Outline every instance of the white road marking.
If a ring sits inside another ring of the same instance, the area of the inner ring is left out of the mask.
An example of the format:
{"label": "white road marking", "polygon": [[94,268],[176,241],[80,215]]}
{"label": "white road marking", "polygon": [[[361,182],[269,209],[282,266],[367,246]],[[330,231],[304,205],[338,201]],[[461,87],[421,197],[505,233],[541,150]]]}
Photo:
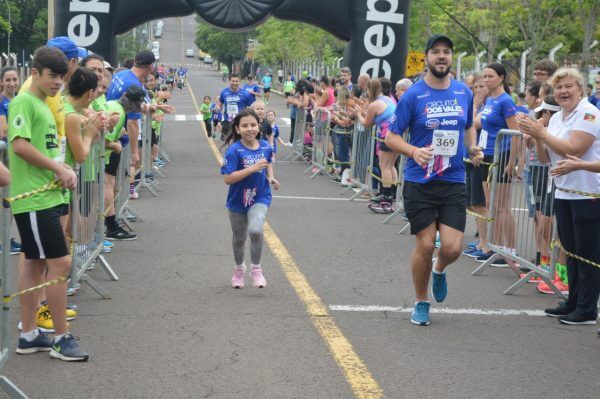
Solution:
{"label": "white road marking", "polygon": [[[274,195],[271,197],[281,199],[288,199],[309,200],[314,200],[333,201],[349,201],[349,198],[337,198],[317,197],[295,196],[280,196]],[[357,202],[361,202],[368,201],[365,199],[356,199],[353,201]]]}
{"label": "white road marking", "polygon": [[[542,316],[546,316],[543,310],[508,309],[489,309],[467,308],[440,308],[432,307],[429,313],[440,314],[475,315],[494,316],[534,316],[538,317]],[[359,312],[389,312],[412,313],[413,308],[409,307],[396,307],[388,306],[366,305],[328,305],[329,309],[332,311]]]}
{"label": "white road marking", "polygon": [[289,126],[291,125],[291,119],[289,118],[279,118],[282,122],[283,120],[283,124]]}
{"label": "white road marking", "polygon": [[174,120],[177,121],[186,121],[187,119],[186,115],[174,115]]}

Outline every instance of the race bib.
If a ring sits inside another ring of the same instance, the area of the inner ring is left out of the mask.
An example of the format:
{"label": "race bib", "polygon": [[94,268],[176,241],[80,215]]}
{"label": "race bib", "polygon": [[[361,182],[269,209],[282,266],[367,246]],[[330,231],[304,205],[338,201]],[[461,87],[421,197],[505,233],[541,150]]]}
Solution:
{"label": "race bib", "polygon": [[446,157],[451,157],[456,155],[458,147],[459,139],[459,131],[453,130],[434,130],[433,135],[433,141],[434,155],[440,155]]}
{"label": "race bib", "polygon": [[238,105],[236,104],[227,104],[227,109],[226,107],[227,113],[228,115],[232,117],[238,114],[239,110],[238,109]]}
{"label": "race bib", "polygon": [[483,148],[481,149],[486,149],[487,147],[488,136],[488,132],[485,130],[481,130],[480,136],[479,138],[478,147]]}

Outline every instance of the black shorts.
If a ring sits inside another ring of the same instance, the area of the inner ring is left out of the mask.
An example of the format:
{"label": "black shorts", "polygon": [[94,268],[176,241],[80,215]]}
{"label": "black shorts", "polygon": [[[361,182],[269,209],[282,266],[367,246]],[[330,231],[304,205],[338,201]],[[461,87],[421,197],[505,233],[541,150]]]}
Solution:
{"label": "black shorts", "polygon": [[[487,176],[489,172],[489,165],[481,165],[477,167],[469,163],[468,165],[471,169],[468,179],[471,181],[467,183],[468,191],[468,200],[467,204],[470,206],[479,206],[486,207],[486,201],[484,189],[483,185],[487,180]],[[485,173],[486,178],[482,178]]]}
{"label": "black shorts", "polygon": [[405,181],[403,189],[404,209],[411,226],[411,234],[416,234],[435,222],[439,223],[463,232],[466,224],[466,186],[462,183],[458,183],[439,181],[434,181],[423,184]]}
{"label": "black shorts", "polygon": [[393,150],[388,147],[385,143],[384,141],[379,141],[377,142],[379,151],[384,152],[393,152]]}
{"label": "black shorts", "polygon": [[35,212],[30,212],[14,215],[15,220],[21,239],[21,250],[25,255],[25,259],[53,259],[65,257],[69,254],[60,220],[60,215],[63,205],[59,205],[48,209]]}
{"label": "black shorts", "polygon": [[155,129],[152,129],[151,140],[151,145],[158,145],[159,143],[159,138],[157,134],[156,133]]}
{"label": "black shorts", "polygon": [[[499,160],[499,165],[496,166],[497,170],[496,181],[498,183],[511,183],[512,179],[505,175],[505,169],[509,161],[510,151],[508,151],[501,154]],[[481,170],[481,177],[482,181],[488,181],[489,170],[491,165],[494,161],[494,155],[485,155],[483,160],[485,163],[480,166]]]}
{"label": "black shorts", "polygon": [[70,211],[70,204],[65,203],[65,204],[60,205],[58,206],[58,210],[59,216],[68,216]]}
{"label": "black shorts", "polygon": [[118,169],[120,161],[121,155],[120,153],[116,153],[113,151],[110,155],[108,164],[105,165],[105,173],[112,176],[116,176],[118,172]]}
{"label": "black shorts", "polygon": [[212,123],[214,127],[219,126],[217,125],[221,123],[221,121],[219,120],[212,120]]}
{"label": "black shorts", "polygon": [[265,93],[265,94],[270,92],[272,90],[269,88],[263,88],[263,93]]}

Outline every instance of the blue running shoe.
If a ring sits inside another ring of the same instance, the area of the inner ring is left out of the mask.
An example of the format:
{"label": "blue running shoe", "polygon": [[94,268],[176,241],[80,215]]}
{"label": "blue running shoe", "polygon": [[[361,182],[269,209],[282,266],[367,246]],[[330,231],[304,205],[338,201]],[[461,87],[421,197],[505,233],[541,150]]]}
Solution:
{"label": "blue running shoe", "polygon": [[78,338],[74,337],[72,334],[68,333],[61,338],[58,342],[53,344],[50,353],[50,357],[66,361],[87,361],[89,357],[88,353],[82,351],[79,347],[77,343]]}
{"label": "blue running shoe", "polygon": [[30,342],[23,338],[19,338],[18,346],[15,353],[22,354],[30,354],[43,351],[51,351],[53,343],[53,339],[49,335],[45,333],[40,331],[38,336],[34,340]]}
{"label": "blue running shoe", "polygon": [[106,240],[104,240],[103,245],[105,247],[111,248],[114,247],[115,244],[113,242]]}
{"label": "blue running shoe", "polygon": [[421,301],[416,303],[415,302],[415,307],[413,311],[411,319],[411,323],[417,325],[426,326],[430,324],[429,311],[430,307],[430,303],[425,301]]}
{"label": "blue running shoe", "polygon": [[448,290],[447,285],[446,272],[439,274],[432,271],[432,282],[431,291],[434,298],[438,303],[443,302],[446,298]]}
{"label": "blue running shoe", "polygon": [[471,257],[473,253],[478,251],[477,249],[469,248],[465,250],[461,253],[464,255]]}
{"label": "blue running shoe", "polygon": [[485,255],[485,253],[480,249],[475,249],[470,253],[465,255],[472,258],[477,258],[480,256]]}
{"label": "blue running shoe", "polygon": [[472,242],[467,243],[467,247],[470,248],[475,249],[479,243],[479,241],[477,240]]}
{"label": "blue running shoe", "polygon": [[479,255],[476,259],[477,261],[482,263],[487,261],[488,259],[494,255],[494,252],[492,251],[488,251],[490,252],[485,253],[480,256]]}
{"label": "blue running shoe", "polygon": [[21,244],[17,242],[14,238],[11,238],[10,241],[10,254],[13,255],[19,254],[21,251]]}
{"label": "blue running shoe", "polygon": [[491,265],[492,267],[501,268],[507,268],[510,266],[504,258],[498,258],[492,262]]}

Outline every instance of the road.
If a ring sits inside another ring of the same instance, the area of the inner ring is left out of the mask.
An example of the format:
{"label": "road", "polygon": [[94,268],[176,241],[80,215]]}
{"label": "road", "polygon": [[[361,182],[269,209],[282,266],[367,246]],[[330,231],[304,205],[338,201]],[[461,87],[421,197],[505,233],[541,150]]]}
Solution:
{"label": "road", "polygon": [[[98,271],[92,272],[114,298],[101,300],[86,286],[75,299],[82,313],[72,324],[81,346],[92,354],[88,364],[65,364],[41,354],[26,356],[12,355],[2,371],[33,398],[339,398],[368,397],[405,398],[598,398],[600,351],[595,327],[566,327],[538,312],[554,304],[556,298],[539,295],[531,284],[509,297],[501,293],[516,280],[508,269],[490,269],[477,278],[470,275],[476,263],[462,256],[449,270],[449,297],[443,305],[435,304],[430,327],[411,326],[409,309],[414,301],[408,259],[414,245],[411,236],[398,234],[402,220],[382,226],[383,216],[371,214],[364,202],[348,202],[348,195],[339,195],[340,188],[321,175],[312,180],[302,173],[305,165],[284,163],[286,148],[276,164],[275,173],[282,185],[268,214],[269,232],[262,263],[269,286],[259,291],[250,286],[238,291],[228,287],[233,264],[230,224],[224,206],[227,190],[218,172],[215,147],[202,133],[194,102],[206,95],[214,96],[225,86],[217,72],[184,55],[185,50],[194,46],[195,18],[166,19],[161,46],[161,60],[171,64],[190,64],[189,85],[171,101],[177,108],[177,119],[164,125],[166,143],[174,161],[166,170],[169,177],[159,180],[162,191],[157,199],[144,191],[132,206],[148,220],[135,225],[139,240],[119,243],[108,259],[121,278],[111,283]],[[270,106],[277,111],[284,138],[288,138],[287,111],[281,97],[273,96]],[[466,239],[472,240],[473,228],[470,224]]]}

